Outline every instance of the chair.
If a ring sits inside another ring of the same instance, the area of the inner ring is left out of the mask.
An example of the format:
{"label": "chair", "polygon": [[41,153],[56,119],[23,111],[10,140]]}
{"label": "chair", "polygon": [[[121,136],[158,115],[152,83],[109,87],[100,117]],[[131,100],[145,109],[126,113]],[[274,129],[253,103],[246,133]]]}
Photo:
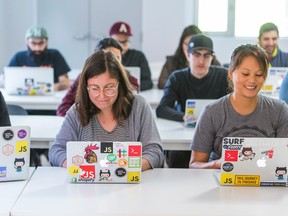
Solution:
{"label": "chair", "polygon": [[28,115],[28,112],[22,107],[18,105],[15,105],[7,104],[7,107],[9,115]]}

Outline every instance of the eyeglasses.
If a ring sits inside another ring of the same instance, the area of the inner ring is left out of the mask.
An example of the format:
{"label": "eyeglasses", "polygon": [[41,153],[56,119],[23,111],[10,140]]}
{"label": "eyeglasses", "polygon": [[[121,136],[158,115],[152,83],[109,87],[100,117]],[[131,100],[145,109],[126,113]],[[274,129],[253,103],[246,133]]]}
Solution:
{"label": "eyeglasses", "polygon": [[99,88],[101,87],[92,85],[87,87],[88,92],[93,96],[95,97],[99,96],[101,91],[103,91],[103,94],[109,97],[115,96],[115,94],[116,94],[119,83],[119,81],[117,84],[113,86],[109,85],[104,87],[105,88]]}
{"label": "eyeglasses", "polygon": [[209,57],[213,57],[213,53],[208,53],[202,54],[198,52],[192,52],[192,56],[195,58],[200,59],[198,58],[203,57],[205,60],[211,58]]}

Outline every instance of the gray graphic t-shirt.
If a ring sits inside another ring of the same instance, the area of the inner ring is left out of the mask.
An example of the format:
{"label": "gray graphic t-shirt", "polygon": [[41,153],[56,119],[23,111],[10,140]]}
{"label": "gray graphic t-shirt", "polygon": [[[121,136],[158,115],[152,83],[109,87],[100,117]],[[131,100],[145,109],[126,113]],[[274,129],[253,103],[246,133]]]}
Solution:
{"label": "gray graphic t-shirt", "polygon": [[256,109],[250,115],[241,115],[234,110],[229,99],[230,95],[225,96],[213,103],[207,106],[203,113],[201,115],[196,127],[195,134],[191,144],[191,149],[193,150],[210,154],[211,152],[210,159],[213,160],[221,158],[222,145],[221,145],[223,137],[288,137],[288,107],[283,101],[264,96],[260,94],[258,96],[258,103]]}

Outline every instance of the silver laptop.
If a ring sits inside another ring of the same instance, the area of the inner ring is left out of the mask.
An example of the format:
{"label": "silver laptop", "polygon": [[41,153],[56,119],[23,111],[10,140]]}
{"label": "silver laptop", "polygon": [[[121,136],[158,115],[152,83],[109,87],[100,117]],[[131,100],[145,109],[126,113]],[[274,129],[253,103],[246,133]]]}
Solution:
{"label": "silver laptop", "polygon": [[215,99],[187,99],[186,102],[185,112],[185,116],[184,125],[188,127],[195,127],[199,117],[201,113],[205,108],[207,105],[217,100]]}
{"label": "silver laptop", "polygon": [[9,127],[0,127],[0,145],[1,149],[0,158],[0,181],[5,181],[24,180],[28,179],[29,175],[30,153],[30,127],[26,126],[11,126]]}
{"label": "silver laptop", "polygon": [[139,142],[98,142],[92,141],[90,142],[78,141],[76,142],[67,142],[67,162],[68,182],[77,183],[140,183],[141,179],[142,155],[142,144]]}
{"label": "silver laptop", "polygon": [[140,67],[138,67],[134,66],[136,67],[128,66],[124,68],[130,73],[130,74],[136,78],[139,86],[139,90],[141,89],[141,85],[140,87],[141,81],[141,71]]}
{"label": "silver laptop", "polygon": [[278,95],[283,79],[285,76],[288,70],[288,68],[286,67],[270,67],[268,70],[268,75],[263,87],[262,87],[260,92],[265,94]]}
{"label": "silver laptop", "polygon": [[7,94],[12,95],[54,95],[54,72],[53,68],[43,67],[4,67],[4,79],[5,87]]}
{"label": "silver laptop", "polygon": [[288,186],[288,177],[287,173],[288,165],[288,138],[254,138],[232,137],[225,137],[222,142],[222,158],[220,178],[219,180],[221,185],[250,186]]}

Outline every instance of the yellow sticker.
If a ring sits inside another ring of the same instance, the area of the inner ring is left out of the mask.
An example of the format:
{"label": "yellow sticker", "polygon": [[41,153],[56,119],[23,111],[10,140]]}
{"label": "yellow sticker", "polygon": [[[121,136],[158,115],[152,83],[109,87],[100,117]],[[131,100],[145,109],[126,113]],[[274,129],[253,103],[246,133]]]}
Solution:
{"label": "yellow sticker", "polygon": [[261,89],[261,90],[272,91],[273,89],[273,85],[264,85]]}
{"label": "yellow sticker", "polygon": [[186,114],[189,115],[194,115],[195,109],[193,108],[187,108],[186,110]]}
{"label": "yellow sticker", "polygon": [[260,184],[260,176],[258,175],[235,175],[235,185],[242,186],[259,186]]}
{"label": "yellow sticker", "polygon": [[128,172],[128,177],[127,175],[128,181],[129,182],[140,182],[140,172]]}
{"label": "yellow sticker", "polygon": [[16,141],[16,153],[26,153],[28,150],[28,141],[26,140],[22,140],[20,141]]}
{"label": "yellow sticker", "polygon": [[234,176],[236,175],[232,174],[221,174],[220,181],[221,184],[223,185],[227,184],[225,185],[230,185],[234,184]]}
{"label": "yellow sticker", "polygon": [[80,174],[79,173],[79,167],[77,166],[71,165],[73,166],[70,166],[68,170],[69,174],[74,175]]}

